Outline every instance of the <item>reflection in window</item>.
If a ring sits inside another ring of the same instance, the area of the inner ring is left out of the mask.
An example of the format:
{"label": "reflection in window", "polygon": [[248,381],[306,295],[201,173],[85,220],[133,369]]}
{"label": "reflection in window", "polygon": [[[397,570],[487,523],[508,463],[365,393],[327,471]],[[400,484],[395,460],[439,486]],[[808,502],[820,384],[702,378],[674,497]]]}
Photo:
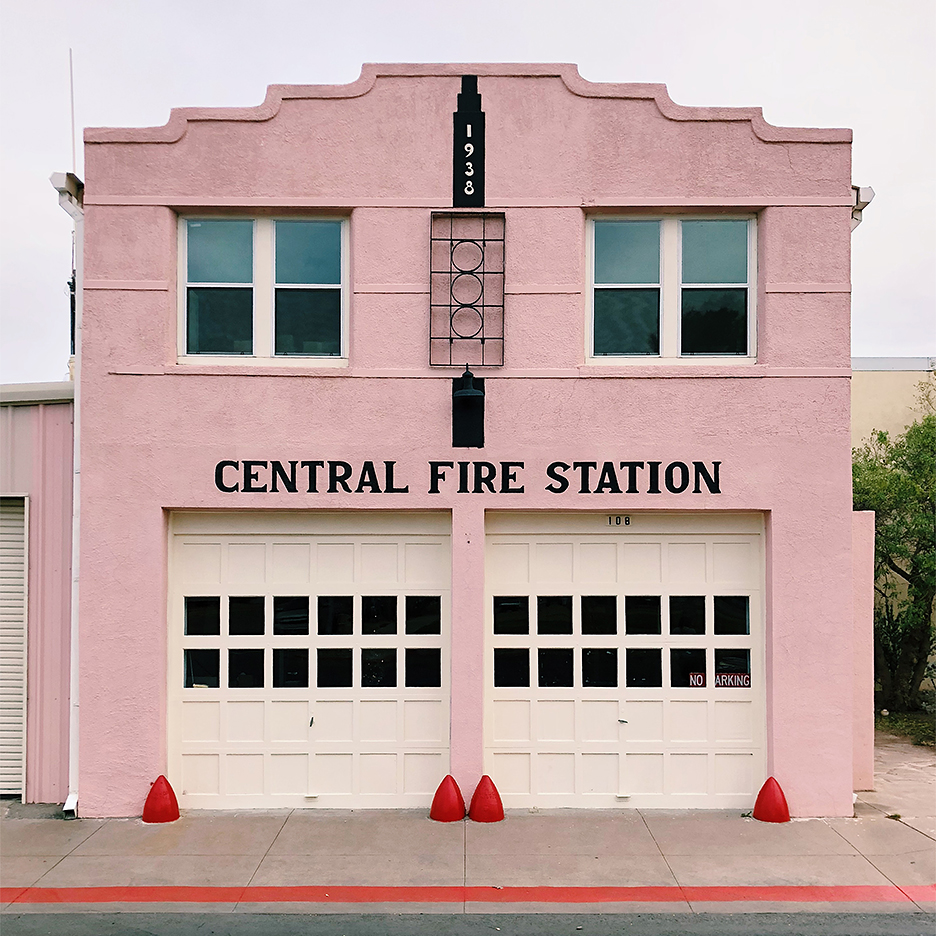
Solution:
{"label": "reflection in window", "polygon": [[543,687],[573,687],[573,649],[541,648],[538,651],[538,686]]}
{"label": "reflection in window", "polygon": [[397,596],[362,596],[362,634],[397,634]]}
{"label": "reflection in window", "polygon": [[184,688],[219,688],[219,649],[185,649],[184,654]]}
{"label": "reflection in window", "polygon": [[297,648],[295,649],[273,649],[273,687],[278,688],[304,688],[309,686],[309,651],[305,648]]}
{"label": "reflection in window", "polygon": [[317,600],[317,631],[319,635],[347,635],[352,633],[353,627],[353,598],[349,596],[319,596]]}
{"label": "reflection in window", "polygon": [[587,635],[613,635],[617,633],[617,598],[613,595],[607,596],[581,596],[581,633]]}
{"label": "reflection in window", "polygon": [[367,648],[361,650],[361,686],[367,688],[395,687],[397,683],[397,677],[396,648]]}
{"label": "reflection in window", "polygon": [[250,636],[263,635],[265,631],[264,616],[265,600],[263,596],[252,596],[248,597],[229,597],[229,634],[239,636]]}
{"label": "reflection in window", "polygon": [[537,634],[571,634],[573,629],[572,620],[572,596],[537,596]]}
{"label": "reflection in window", "polygon": [[626,687],[662,687],[662,649],[627,648],[625,657],[626,677]]}
{"label": "reflection in window", "polygon": [[630,635],[651,634],[661,634],[661,601],[660,596],[629,596],[625,596],[625,617],[626,633]]}
{"label": "reflection in window", "polygon": [[278,596],[273,598],[273,635],[307,635],[309,631],[309,596],[284,597]]}
{"label": "reflection in window", "polygon": [[185,619],[184,634],[189,635],[220,635],[220,597],[184,597],[184,613]]}
{"label": "reflection in window", "polygon": [[262,688],[264,684],[264,649],[229,649],[228,654],[228,687],[233,688]]}
{"label": "reflection in window", "polygon": [[495,634],[529,634],[529,596],[494,596],[493,601],[493,612],[494,616],[493,629]]}

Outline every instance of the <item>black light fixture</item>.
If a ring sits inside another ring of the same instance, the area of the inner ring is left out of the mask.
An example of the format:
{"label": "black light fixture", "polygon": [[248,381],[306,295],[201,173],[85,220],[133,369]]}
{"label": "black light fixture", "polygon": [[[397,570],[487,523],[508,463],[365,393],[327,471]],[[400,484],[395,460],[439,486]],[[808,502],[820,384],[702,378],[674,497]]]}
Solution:
{"label": "black light fixture", "polygon": [[452,446],[484,448],[484,378],[475,378],[466,365],[466,370],[460,378],[454,378],[452,382]]}

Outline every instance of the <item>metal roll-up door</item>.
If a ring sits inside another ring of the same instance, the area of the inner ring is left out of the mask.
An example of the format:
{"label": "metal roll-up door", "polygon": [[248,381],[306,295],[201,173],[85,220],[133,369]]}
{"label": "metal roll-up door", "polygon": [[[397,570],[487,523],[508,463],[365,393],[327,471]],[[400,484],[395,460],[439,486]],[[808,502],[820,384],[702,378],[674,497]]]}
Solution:
{"label": "metal roll-up door", "polygon": [[0,501],[0,794],[22,796],[25,788],[26,672],[27,637],[26,562],[26,497],[3,497]]}

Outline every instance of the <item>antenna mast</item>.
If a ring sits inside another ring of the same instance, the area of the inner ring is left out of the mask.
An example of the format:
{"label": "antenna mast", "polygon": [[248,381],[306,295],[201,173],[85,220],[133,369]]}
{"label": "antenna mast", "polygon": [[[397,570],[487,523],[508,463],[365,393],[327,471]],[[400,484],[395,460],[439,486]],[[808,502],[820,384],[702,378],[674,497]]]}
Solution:
{"label": "antenna mast", "polygon": [[70,90],[71,135],[72,159],[72,174],[77,175],[75,131],[75,115],[74,92],[73,59],[73,55],[72,48],[69,48],[69,68]]}

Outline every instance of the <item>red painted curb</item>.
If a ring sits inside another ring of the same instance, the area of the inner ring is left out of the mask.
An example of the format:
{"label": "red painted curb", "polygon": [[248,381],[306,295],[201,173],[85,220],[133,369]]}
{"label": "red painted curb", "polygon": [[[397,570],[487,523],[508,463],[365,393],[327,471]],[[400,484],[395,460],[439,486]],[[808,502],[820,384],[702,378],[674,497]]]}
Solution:
{"label": "red painted curb", "polygon": [[581,887],[405,886],[270,886],[236,887],[188,886],[130,886],[47,888],[0,888],[0,901],[18,904],[182,903],[398,903],[409,902],[432,903],[491,902],[498,903],[725,902],[856,902],[901,903],[936,899],[936,885],[899,888],[892,886],[835,886]]}

